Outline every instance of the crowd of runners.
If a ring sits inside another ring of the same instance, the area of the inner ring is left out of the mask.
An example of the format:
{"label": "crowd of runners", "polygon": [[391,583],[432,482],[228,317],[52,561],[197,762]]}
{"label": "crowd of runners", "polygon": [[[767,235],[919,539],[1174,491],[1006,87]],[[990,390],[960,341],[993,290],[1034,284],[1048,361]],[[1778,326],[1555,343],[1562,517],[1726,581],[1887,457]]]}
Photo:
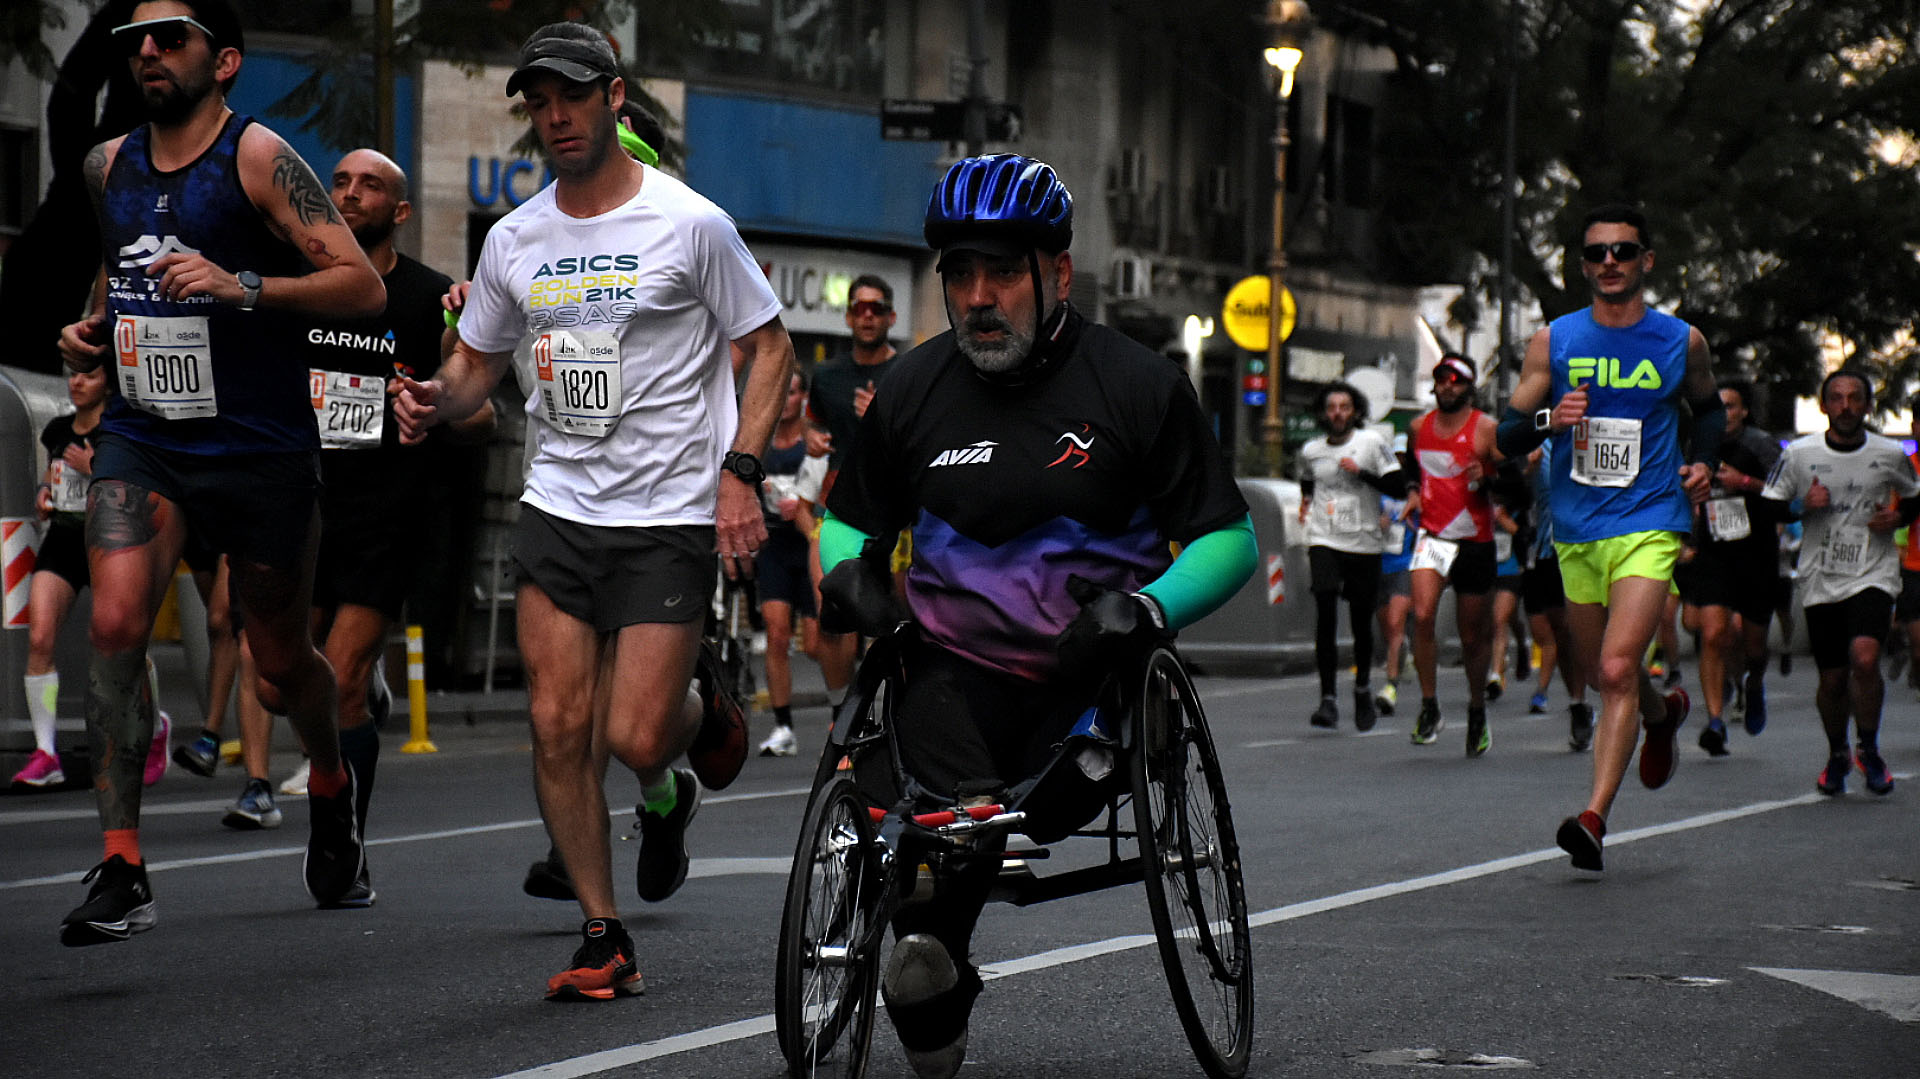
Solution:
{"label": "crowd of runners", "polygon": [[[15,785],[57,786],[55,633],[82,587],[93,590],[86,723],[104,850],[59,938],[74,946],[126,940],[157,921],[139,836],[142,792],[172,761],[208,777],[222,759],[225,685],[238,677],[245,786],[224,819],[237,828],[281,823],[266,767],[271,716],[288,719],[308,761],[285,793],[310,802],[304,885],[320,908],[365,908],[377,899],[365,838],[388,696],[377,658],[402,610],[435,445],[486,438],[497,384],[516,368],[531,421],[525,491],[511,540],[537,796],[552,844],[527,889],[580,905],[581,941],[545,990],[554,999],[607,999],[641,990],[637,948],[621,920],[609,845],[606,767],[616,758],[640,783],[638,897],[665,901],[687,878],[686,831],[706,791],[732,783],[750,749],[745,717],[703,631],[719,579],[753,579],[764,621],[769,756],[792,756],[825,731],[795,726],[790,651],[814,658],[836,709],[851,679],[860,637],[915,623],[899,739],[904,764],[925,787],[966,799],[1020,780],[1086,709],[1099,672],[1136,658],[1232,597],[1257,560],[1251,518],[1195,396],[1177,367],[1073,309],[1073,197],[1049,165],[1011,154],[961,160],[932,192],[925,223],[953,330],[896,357],[892,286],[873,275],[853,281],[846,309],[851,351],[809,372],[799,368],[767,278],[724,210],[662,170],[605,36],[572,22],[537,30],[503,89],[524,106],[556,179],[491,229],[471,281],[458,284],[395,250],[394,230],[410,216],[409,177],[382,153],[356,149],[319,176],[275,133],[225,104],[246,48],[225,0],[148,0],[112,33],[147,103],[147,120],[86,157],[104,261],[87,314],[60,333],[75,412],[49,425],[27,694],[38,747]],[[1607,819],[1636,751],[1645,787],[1669,781],[1693,704],[1668,643],[1658,683],[1647,654],[1676,618],[1697,635],[1701,750],[1720,756],[1767,726],[1768,626],[1798,581],[1830,749],[1817,788],[1840,794],[1856,768],[1875,795],[1894,786],[1878,750],[1882,648],[1897,615],[1920,643],[1920,544],[1893,540],[1920,512],[1920,477],[1899,444],[1868,431],[1873,381],[1844,368],[1819,387],[1830,428],[1785,446],[1748,422],[1750,387],[1717,379],[1701,332],[1645,302],[1654,241],[1637,209],[1602,206],[1573,238],[1593,301],[1535,334],[1501,416],[1475,408],[1481,375],[1471,358],[1448,353],[1433,370],[1435,406],[1395,441],[1368,426],[1372,402],[1346,382],[1326,387],[1314,407],[1325,432],[1300,450],[1298,526],[1310,551],[1319,691],[1312,726],[1341,725],[1339,599],[1346,599],[1356,730],[1406,707],[1415,745],[1436,745],[1446,727],[1437,621],[1450,586],[1466,680],[1465,753],[1492,750],[1488,703],[1535,677],[1528,710],[1545,712],[1556,672],[1567,698],[1569,747],[1594,754],[1592,787],[1555,834],[1577,868],[1601,870]],[[964,1057],[967,1016],[982,985],[968,952],[989,880],[953,879],[900,913],[883,992],[916,1071],[949,1076]],[[201,731],[171,733],[146,656],[158,609],[182,559],[197,573],[211,618],[214,701]],[[1398,694],[1410,653],[1420,700]],[[618,278],[620,303],[595,298],[604,278]]]}

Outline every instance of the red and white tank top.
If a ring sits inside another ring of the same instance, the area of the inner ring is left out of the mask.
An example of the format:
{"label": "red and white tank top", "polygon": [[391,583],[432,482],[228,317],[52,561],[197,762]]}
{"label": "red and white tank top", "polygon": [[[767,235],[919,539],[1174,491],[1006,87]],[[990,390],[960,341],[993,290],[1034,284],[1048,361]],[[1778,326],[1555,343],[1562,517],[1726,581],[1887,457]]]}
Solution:
{"label": "red and white tank top", "polygon": [[1469,409],[1466,421],[1452,437],[1442,436],[1435,429],[1436,412],[1430,412],[1415,423],[1414,450],[1421,472],[1421,528],[1441,539],[1488,542],[1492,540],[1492,511],[1485,488],[1469,492],[1467,468],[1478,456],[1473,441],[1481,412]]}

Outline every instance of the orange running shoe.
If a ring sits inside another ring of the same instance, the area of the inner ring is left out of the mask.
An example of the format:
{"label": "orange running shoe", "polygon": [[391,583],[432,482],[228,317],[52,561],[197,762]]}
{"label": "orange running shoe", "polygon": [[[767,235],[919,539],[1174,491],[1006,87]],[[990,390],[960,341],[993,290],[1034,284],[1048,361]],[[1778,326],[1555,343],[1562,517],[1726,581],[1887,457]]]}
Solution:
{"label": "orange running shoe", "polygon": [[582,929],[583,943],[575,952],[569,968],[550,978],[546,998],[553,1000],[610,1000],[619,995],[638,995],[644,991],[642,978],[638,970],[633,942],[619,920],[596,918],[585,922]]}

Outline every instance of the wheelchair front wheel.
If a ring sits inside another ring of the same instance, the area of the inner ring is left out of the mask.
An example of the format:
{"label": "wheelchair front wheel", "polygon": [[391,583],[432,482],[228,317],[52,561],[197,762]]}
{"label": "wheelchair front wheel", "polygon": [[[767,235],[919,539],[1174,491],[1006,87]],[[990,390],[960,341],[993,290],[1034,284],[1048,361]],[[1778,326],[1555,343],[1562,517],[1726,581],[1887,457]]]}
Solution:
{"label": "wheelchair front wheel", "polygon": [[879,950],[883,934],[885,871],[884,847],[864,801],[851,781],[842,776],[817,790],[808,807],[790,873],[776,959],[775,1012],[778,1043],[795,1079],[830,1076],[857,1079],[865,1073],[875,1018]]}
{"label": "wheelchair front wheel", "polygon": [[1209,1076],[1239,1079],[1248,1068],[1253,1022],[1253,994],[1251,940],[1239,853],[1228,798],[1215,750],[1196,691],[1183,666],[1172,652],[1161,648],[1149,656],[1137,704],[1139,722],[1132,757],[1132,777],[1139,852],[1161,959],[1180,1021],[1198,1060]]}

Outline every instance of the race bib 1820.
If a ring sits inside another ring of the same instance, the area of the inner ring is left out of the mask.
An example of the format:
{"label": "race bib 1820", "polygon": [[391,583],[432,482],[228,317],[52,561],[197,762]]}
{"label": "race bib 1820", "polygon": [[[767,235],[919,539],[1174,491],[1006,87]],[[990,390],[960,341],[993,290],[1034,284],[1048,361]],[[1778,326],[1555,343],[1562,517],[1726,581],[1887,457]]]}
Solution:
{"label": "race bib 1820", "polygon": [[208,418],[218,414],[211,364],[209,323],[206,317],[158,317],[120,314],[114,329],[115,350],[117,354],[120,392],[130,405],[164,419]]}
{"label": "race bib 1820", "polygon": [[608,332],[576,330],[556,330],[541,334],[532,347],[542,399],[541,417],[557,431],[600,438],[612,430],[617,422],[622,402],[618,337]]}

